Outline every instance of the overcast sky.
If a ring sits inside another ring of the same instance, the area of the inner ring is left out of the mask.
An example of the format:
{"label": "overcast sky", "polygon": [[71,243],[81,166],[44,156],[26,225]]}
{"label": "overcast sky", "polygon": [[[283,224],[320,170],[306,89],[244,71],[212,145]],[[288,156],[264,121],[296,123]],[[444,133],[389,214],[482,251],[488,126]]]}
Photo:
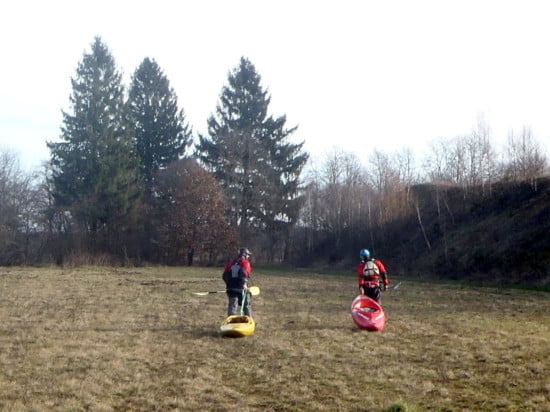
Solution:
{"label": "overcast sky", "polygon": [[550,31],[548,2],[527,0],[394,1],[344,0],[258,0],[56,1],[6,0],[0,7],[1,74],[0,79],[0,149],[16,151],[25,167],[34,167],[50,157],[45,141],[59,139],[63,110],[69,110],[70,79],[97,35],[108,46],[128,86],[130,77],[146,56],[155,59],[171,83],[195,133],[205,133],[207,117],[213,112],[229,72],[237,66],[242,55],[254,64],[272,98],[270,110],[274,116],[287,115],[287,126],[299,125],[292,141],[305,141],[305,148],[315,158],[321,158],[334,147],[363,156],[372,147],[388,153],[406,147],[421,151],[434,139],[468,134],[483,117],[496,143],[504,142],[509,132],[529,127],[537,140],[547,148],[550,141]]}

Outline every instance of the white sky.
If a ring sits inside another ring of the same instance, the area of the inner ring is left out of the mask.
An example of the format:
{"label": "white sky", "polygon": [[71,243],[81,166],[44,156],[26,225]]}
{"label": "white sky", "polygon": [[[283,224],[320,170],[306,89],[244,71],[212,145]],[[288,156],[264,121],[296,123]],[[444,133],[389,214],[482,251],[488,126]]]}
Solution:
{"label": "white sky", "polygon": [[305,142],[305,148],[315,159],[323,156],[334,147],[360,155],[372,147],[388,153],[406,147],[421,151],[429,141],[442,137],[454,137],[471,132],[481,115],[489,126],[496,144],[505,141],[509,131],[529,127],[538,141],[548,148],[550,139],[550,6],[545,0],[455,0],[377,0],[199,0],[115,1],[5,0],[0,7],[0,149],[14,149],[25,167],[34,167],[50,157],[45,141],[58,139],[62,122],[61,110],[69,110],[70,80],[97,34],[109,48],[119,68],[125,75],[125,85],[144,57],[154,58],[167,76],[194,131],[204,133],[208,116],[213,113],[229,71],[237,66],[242,55],[248,58],[255,66],[272,98],[271,112],[274,116],[287,115],[287,126],[300,126],[291,140]]}

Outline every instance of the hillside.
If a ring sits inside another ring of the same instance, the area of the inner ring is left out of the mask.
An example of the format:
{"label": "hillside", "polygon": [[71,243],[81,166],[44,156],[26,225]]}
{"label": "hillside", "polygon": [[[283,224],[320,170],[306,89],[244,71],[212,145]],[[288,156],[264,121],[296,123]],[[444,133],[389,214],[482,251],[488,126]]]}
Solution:
{"label": "hillside", "polygon": [[532,285],[548,287],[550,283],[550,178],[539,180],[535,191],[530,184],[497,184],[483,194],[465,193],[461,188],[430,185],[413,186],[412,193],[418,207],[414,214],[399,222],[394,222],[388,229],[383,255],[390,256],[396,272],[409,276],[433,276],[441,278],[478,280],[483,282]]}

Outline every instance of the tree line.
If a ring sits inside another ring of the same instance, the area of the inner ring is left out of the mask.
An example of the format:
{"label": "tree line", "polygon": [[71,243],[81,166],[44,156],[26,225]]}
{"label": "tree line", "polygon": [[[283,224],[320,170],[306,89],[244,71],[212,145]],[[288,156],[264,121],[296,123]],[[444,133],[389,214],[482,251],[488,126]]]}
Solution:
{"label": "tree line", "polygon": [[421,223],[422,212],[412,187],[425,182],[461,187],[466,194],[480,192],[490,197],[494,183],[528,181],[536,191],[538,179],[549,171],[546,154],[527,127],[518,134],[510,133],[505,151],[496,152],[489,127],[481,121],[468,135],[435,140],[422,160],[409,149],[389,154],[373,149],[364,165],[356,155],[334,149],[320,165],[314,165],[300,143],[289,140],[298,127],[286,125],[286,116],[273,117],[269,112],[270,99],[253,64],[243,56],[236,68],[230,71],[213,114],[207,120],[207,133],[195,137],[166,75],[154,59],[145,58],[134,73],[127,90],[108,47],[97,36],[79,63],[71,83],[70,110],[64,111],[60,138],[46,142],[52,156],[42,172],[33,176],[22,172],[14,155],[5,151],[0,158],[0,264],[56,262],[135,264],[146,262],[175,265],[188,264],[217,264],[243,244],[252,249],[260,261],[314,264],[321,256],[331,262],[362,247],[381,248],[387,243],[384,227],[413,212]]}

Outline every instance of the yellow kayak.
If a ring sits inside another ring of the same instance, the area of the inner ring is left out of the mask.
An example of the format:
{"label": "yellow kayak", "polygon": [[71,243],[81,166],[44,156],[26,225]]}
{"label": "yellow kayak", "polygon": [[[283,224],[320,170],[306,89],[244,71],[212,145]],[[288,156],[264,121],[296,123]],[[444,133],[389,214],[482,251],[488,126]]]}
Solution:
{"label": "yellow kayak", "polygon": [[221,335],[227,337],[242,337],[250,335],[254,333],[255,327],[255,322],[252,317],[243,315],[231,315],[226,318],[222,324],[220,330]]}

